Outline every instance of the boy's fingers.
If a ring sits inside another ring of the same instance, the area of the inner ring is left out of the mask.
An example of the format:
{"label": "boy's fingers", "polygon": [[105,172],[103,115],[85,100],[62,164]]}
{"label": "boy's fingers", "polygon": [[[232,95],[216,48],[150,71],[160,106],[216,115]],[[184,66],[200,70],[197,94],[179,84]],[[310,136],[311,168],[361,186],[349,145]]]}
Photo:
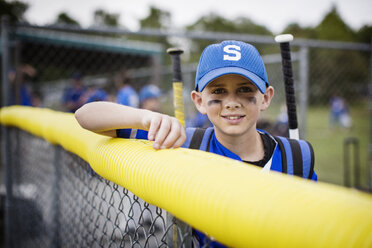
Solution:
{"label": "boy's fingers", "polygon": [[183,126],[182,128],[183,132],[181,134],[173,145],[172,148],[177,148],[183,145],[186,139],[186,137],[185,132]]}
{"label": "boy's fingers", "polygon": [[148,132],[148,138],[150,141],[154,141],[156,136],[156,134],[158,130],[161,125],[161,117],[157,115],[151,119],[151,121],[150,126]]}
{"label": "boy's fingers", "polygon": [[163,146],[166,148],[176,148],[182,145],[184,142],[186,138],[185,132],[184,128],[176,118],[172,118],[172,125],[171,130],[167,137],[163,143]]}
{"label": "boy's fingers", "polygon": [[180,135],[181,131],[179,126],[177,124],[173,123],[172,123],[172,127],[169,133],[165,139],[163,143],[163,147],[165,148],[169,148],[173,146],[173,145],[177,140]]}
{"label": "boy's fingers", "polygon": [[163,115],[160,126],[157,132],[155,137],[154,148],[156,149],[163,148],[163,143],[164,141],[167,137],[170,131],[171,127],[171,121],[169,116]]}

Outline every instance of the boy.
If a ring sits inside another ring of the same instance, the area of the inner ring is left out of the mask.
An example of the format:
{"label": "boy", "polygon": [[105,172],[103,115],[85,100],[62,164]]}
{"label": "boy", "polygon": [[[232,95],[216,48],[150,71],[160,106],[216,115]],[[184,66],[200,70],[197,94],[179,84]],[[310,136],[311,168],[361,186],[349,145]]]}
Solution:
{"label": "boy", "polygon": [[[304,141],[296,141],[272,136],[265,132],[255,129],[261,111],[265,110],[269,105],[274,93],[273,87],[269,85],[264,64],[259,53],[252,45],[237,41],[223,41],[222,43],[209,45],[202,53],[196,74],[195,89],[190,95],[199,112],[207,115],[213,126],[207,129],[183,128],[176,118],[158,113],[121,106],[104,102],[88,104],[79,109],[75,115],[81,126],[92,131],[110,136],[127,138],[131,137],[148,139],[154,141],[153,145],[154,149],[174,148],[182,146],[188,148],[204,150],[261,167],[266,171],[271,170],[299,176],[313,180],[317,180],[317,176],[313,171],[313,154],[311,146]],[[198,237],[203,239],[203,235],[196,231]]]}

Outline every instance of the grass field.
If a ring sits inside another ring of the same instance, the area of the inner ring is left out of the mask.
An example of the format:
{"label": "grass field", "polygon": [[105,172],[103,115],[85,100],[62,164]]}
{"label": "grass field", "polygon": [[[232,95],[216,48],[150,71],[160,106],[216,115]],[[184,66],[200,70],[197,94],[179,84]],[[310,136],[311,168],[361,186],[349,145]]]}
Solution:
{"label": "grass field", "polygon": [[343,185],[344,183],[344,140],[349,137],[356,137],[359,141],[359,148],[361,171],[361,185],[367,187],[369,179],[369,171],[367,167],[368,162],[368,144],[370,135],[369,132],[369,114],[367,104],[354,106],[351,109],[351,114],[353,121],[352,129],[348,130],[338,128],[330,129],[329,126],[329,112],[327,107],[318,107],[309,109],[307,119],[307,135],[306,139],[312,143],[315,153],[315,167],[319,180],[336,184]]}

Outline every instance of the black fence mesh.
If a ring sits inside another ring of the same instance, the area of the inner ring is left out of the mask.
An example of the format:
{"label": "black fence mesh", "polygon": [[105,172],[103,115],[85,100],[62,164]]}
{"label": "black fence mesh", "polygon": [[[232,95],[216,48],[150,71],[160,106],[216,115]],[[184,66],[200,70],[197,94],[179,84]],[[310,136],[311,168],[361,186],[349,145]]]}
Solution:
{"label": "black fence mesh", "polygon": [[10,197],[11,209],[11,235],[10,239],[12,247],[191,247],[192,242],[196,245],[191,228],[173,217],[164,210],[149,204],[136,196],[126,189],[107,180],[96,174],[84,160],[58,146],[54,146],[42,139],[20,130],[12,128],[10,134],[12,145],[13,177],[11,178],[12,182],[13,193]]}

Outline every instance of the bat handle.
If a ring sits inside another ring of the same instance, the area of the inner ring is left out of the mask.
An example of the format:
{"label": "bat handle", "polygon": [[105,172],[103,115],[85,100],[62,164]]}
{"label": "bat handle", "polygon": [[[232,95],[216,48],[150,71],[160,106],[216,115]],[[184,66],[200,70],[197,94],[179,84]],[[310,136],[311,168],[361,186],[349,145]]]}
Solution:
{"label": "bat handle", "polygon": [[282,66],[285,88],[287,109],[288,115],[289,137],[295,139],[299,139],[298,123],[297,118],[296,102],[295,95],[294,83],[292,67],[292,63],[290,49],[290,43],[293,39],[293,36],[289,34],[285,34],[283,35],[279,35],[275,37],[275,41],[279,43],[281,52],[282,62]]}
{"label": "bat handle", "polygon": [[181,64],[180,60],[180,56],[183,52],[183,50],[178,48],[169,48],[168,50],[167,48],[167,53],[171,56],[173,69],[173,82],[182,82]]}

